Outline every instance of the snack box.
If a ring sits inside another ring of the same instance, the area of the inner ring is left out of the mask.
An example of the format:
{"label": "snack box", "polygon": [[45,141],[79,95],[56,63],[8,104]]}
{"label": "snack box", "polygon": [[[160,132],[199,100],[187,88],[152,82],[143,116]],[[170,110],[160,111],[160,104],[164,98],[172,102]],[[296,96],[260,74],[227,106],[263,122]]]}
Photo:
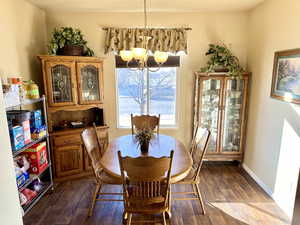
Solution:
{"label": "snack box", "polygon": [[32,129],[31,138],[34,139],[38,139],[43,137],[47,135],[47,129],[46,125],[42,125],[40,128]]}
{"label": "snack box", "polygon": [[29,174],[27,173],[22,173],[21,175],[16,178],[17,182],[17,186],[18,188],[24,184],[29,178]]}
{"label": "snack box", "polygon": [[23,127],[18,125],[19,126],[15,126],[10,129],[10,136],[12,148],[14,150],[18,150],[24,147],[25,144],[24,135]]}
{"label": "snack box", "polygon": [[31,113],[30,122],[31,128],[31,132],[32,134],[34,129],[39,129],[42,125],[42,115],[41,110],[34,110],[36,111],[32,111]]}
{"label": "snack box", "polygon": [[25,144],[27,144],[31,142],[31,135],[30,128],[30,124],[29,120],[25,120],[27,121],[22,122],[23,131],[24,135],[24,140]]}
{"label": "snack box", "polygon": [[43,142],[36,144],[29,148],[21,154],[24,154],[28,160],[30,164],[29,173],[35,174],[39,174],[44,171],[47,166],[48,166],[47,153],[46,146],[46,142]]}

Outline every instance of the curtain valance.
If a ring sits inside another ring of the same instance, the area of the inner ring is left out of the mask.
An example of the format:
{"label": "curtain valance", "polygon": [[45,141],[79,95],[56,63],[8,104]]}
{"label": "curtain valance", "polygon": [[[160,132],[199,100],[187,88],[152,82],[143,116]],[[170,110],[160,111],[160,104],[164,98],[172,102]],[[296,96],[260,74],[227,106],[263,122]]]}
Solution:
{"label": "curtain valance", "polygon": [[172,53],[176,53],[180,51],[187,53],[187,29],[185,28],[160,29],[152,28],[144,29],[140,28],[106,28],[105,53],[111,52],[111,51],[119,53],[122,50],[129,50],[135,47],[142,47],[143,36],[148,36],[152,38],[148,42],[148,49],[154,53],[156,51],[163,51]]}

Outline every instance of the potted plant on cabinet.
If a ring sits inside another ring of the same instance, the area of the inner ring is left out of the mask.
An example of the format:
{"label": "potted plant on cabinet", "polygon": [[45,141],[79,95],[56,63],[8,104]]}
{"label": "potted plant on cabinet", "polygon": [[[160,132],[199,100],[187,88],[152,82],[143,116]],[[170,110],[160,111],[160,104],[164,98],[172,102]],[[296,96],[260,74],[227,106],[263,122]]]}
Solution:
{"label": "potted plant on cabinet", "polygon": [[205,55],[209,56],[210,57],[207,63],[206,67],[201,68],[201,72],[209,72],[207,73],[216,72],[227,72],[229,76],[238,77],[240,77],[244,71],[244,70],[240,65],[239,60],[230,50],[225,44],[221,45],[209,44],[209,48]]}
{"label": "potted plant on cabinet", "polygon": [[142,128],[144,129],[137,130],[137,134],[135,136],[136,139],[139,143],[140,148],[143,153],[148,152],[149,146],[149,144],[153,136],[153,130],[149,128]]}
{"label": "potted plant on cabinet", "polygon": [[59,28],[55,28],[52,34],[52,39],[51,39],[48,47],[49,49],[49,54],[58,55],[80,56],[92,56],[95,54],[94,53],[91,49],[86,46],[87,42],[84,38],[83,34],[82,33],[79,29],[74,29],[71,27],[63,27]]}

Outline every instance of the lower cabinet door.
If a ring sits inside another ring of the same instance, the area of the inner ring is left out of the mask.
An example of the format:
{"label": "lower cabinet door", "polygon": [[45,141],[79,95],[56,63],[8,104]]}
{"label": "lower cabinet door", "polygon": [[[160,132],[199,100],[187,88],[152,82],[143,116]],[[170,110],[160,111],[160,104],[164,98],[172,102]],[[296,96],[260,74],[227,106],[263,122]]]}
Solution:
{"label": "lower cabinet door", "polygon": [[68,146],[55,147],[55,157],[56,175],[58,178],[72,175],[79,174],[83,171],[83,150],[81,145],[66,145]]}

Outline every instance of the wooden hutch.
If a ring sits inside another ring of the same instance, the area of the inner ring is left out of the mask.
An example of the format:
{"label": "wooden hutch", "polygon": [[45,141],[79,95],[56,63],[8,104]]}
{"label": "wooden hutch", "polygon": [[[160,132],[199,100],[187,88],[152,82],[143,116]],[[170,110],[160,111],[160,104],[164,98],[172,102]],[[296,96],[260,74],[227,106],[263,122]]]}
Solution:
{"label": "wooden hutch", "polygon": [[42,55],[38,57],[42,63],[44,86],[45,93],[47,97],[48,117],[48,121],[50,137],[53,155],[53,167],[56,180],[63,180],[87,175],[93,172],[87,155],[84,150],[80,135],[84,127],[91,126],[94,122],[97,127],[98,135],[102,144],[108,145],[108,127],[105,122],[104,118],[103,75],[103,59],[94,57],[66,56],[56,56]]}
{"label": "wooden hutch", "polygon": [[195,74],[194,125],[194,129],[198,123],[199,124],[209,129],[212,133],[206,156],[204,157],[208,160],[215,161],[231,161],[236,160],[241,162],[243,160],[247,118],[247,113],[249,86],[250,73],[245,73],[240,77],[235,79],[229,76],[225,73],[204,73],[196,72]]}

